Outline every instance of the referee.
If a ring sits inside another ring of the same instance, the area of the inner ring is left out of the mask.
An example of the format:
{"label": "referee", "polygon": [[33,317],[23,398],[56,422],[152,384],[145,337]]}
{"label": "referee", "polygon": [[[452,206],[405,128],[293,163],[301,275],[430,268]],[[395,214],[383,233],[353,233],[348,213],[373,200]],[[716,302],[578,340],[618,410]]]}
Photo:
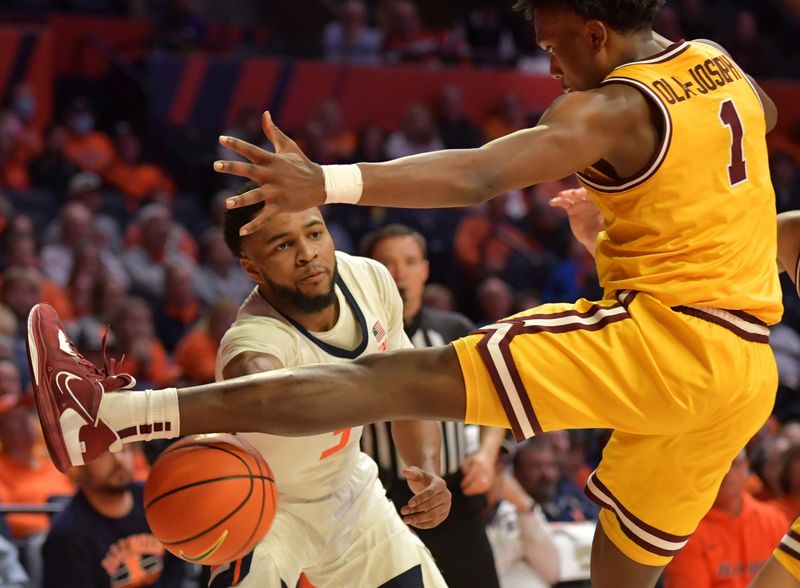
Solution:
{"label": "referee", "polygon": [[[499,428],[482,428],[478,451],[469,452],[464,423],[441,422],[442,446],[441,472],[452,494],[452,505],[449,517],[437,527],[427,530],[415,530],[429,549],[450,586],[479,586],[483,588],[499,588],[491,547],[486,534],[481,512],[486,505],[486,493],[494,482],[495,463],[506,431]],[[471,332],[475,327],[465,316],[456,313],[437,311],[422,306],[423,291],[429,274],[425,239],[421,234],[404,225],[390,224],[367,235],[362,243],[362,254],[380,262],[388,268],[397,285],[404,304],[403,317],[405,330],[415,347],[428,347],[444,345]],[[411,496],[401,474],[404,466],[392,442],[389,423],[378,423],[363,427],[362,449],[378,463],[387,494],[399,508],[407,503]]]}

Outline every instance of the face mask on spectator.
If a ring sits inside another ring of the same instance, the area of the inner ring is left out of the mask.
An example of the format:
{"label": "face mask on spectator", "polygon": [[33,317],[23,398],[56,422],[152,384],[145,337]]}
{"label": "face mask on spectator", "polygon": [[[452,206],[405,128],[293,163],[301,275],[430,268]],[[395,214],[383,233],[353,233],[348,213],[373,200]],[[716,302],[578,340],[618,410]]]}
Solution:
{"label": "face mask on spectator", "polygon": [[87,134],[93,130],[94,126],[94,118],[91,114],[85,113],[74,116],[71,121],[71,129],[75,132],[82,135]]}

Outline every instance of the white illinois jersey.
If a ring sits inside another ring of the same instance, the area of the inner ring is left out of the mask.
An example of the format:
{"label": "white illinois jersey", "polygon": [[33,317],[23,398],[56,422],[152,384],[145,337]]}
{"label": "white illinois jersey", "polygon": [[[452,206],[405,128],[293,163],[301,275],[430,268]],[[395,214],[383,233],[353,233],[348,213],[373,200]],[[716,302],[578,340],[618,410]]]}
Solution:
{"label": "white illinois jersey", "polygon": [[[311,364],[347,362],[366,354],[413,347],[402,329],[402,302],[394,282],[384,266],[372,260],[336,252],[338,274],[335,287],[340,310],[336,324],[327,332],[311,332],[282,314],[264,299],[256,287],[242,305],[235,322],[222,339],[217,357],[216,376],[220,381],[224,366],[241,353],[249,352],[273,355],[287,368]],[[358,458],[362,426],[324,434],[304,437],[287,437],[248,432],[242,435],[256,447],[270,464],[282,499],[318,500],[330,495],[344,484],[354,472]]]}

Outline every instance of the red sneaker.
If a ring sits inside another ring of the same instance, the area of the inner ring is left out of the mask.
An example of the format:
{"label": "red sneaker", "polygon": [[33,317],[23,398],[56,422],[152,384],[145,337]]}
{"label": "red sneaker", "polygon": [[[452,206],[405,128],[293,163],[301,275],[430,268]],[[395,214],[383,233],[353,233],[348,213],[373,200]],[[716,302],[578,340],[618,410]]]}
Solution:
{"label": "red sneaker", "polygon": [[81,355],[68,337],[55,310],[47,304],[38,304],[31,309],[28,320],[28,358],[40,421],[51,458],[59,470],[65,473],[72,467],[91,461],[107,450],[118,450],[122,447],[118,435],[99,419],[99,408],[104,392],[132,388],[136,380],[128,374],[113,374],[114,364],[106,359],[105,369],[101,370]]}

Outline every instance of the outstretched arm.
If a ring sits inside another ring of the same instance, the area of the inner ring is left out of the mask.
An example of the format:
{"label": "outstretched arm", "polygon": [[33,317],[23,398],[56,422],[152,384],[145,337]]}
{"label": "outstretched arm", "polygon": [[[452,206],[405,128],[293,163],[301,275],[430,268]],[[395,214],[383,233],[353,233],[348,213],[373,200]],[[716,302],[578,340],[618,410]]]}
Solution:
{"label": "outstretched arm", "polygon": [[[568,94],[557,99],[546,112],[538,126],[517,132],[493,141],[478,149],[441,151],[412,156],[384,163],[358,164],[363,181],[363,189],[359,205],[423,208],[458,207],[477,204],[509,190],[523,188],[540,182],[558,179],[584,169],[610,154],[620,140],[625,141],[641,132],[640,127],[649,121],[649,112],[643,98],[616,88],[603,88],[588,92]],[[265,113],[263,124],[265,133],[276,149],[274,154],[233,137],[220,137],[221,143],[245,156],[250,162],[217,161],[215,171],[237,175],[257,181],[259,188],[229,199],[228,207],[237,207],[263,201],[268,208],[242,229],[244,235],[255,230],[275,211],[300,211],[325,203],[324,177],[322,167],[308,160],[295,143],[281,132],[273,122],[269,113]]]}

